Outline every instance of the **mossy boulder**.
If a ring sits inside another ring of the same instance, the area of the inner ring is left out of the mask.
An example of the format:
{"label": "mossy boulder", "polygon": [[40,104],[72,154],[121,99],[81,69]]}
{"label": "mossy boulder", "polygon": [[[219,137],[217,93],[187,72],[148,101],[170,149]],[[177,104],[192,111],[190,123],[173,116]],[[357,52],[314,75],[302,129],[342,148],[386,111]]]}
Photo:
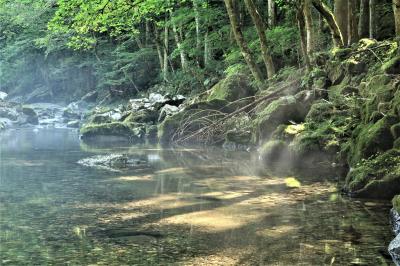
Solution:
{"label": "mossy boulder", "polygon": [[269,138],[278,126],[282,124],[290,124],[290,122],[295,122],[299,123],[303,122],[305,118],[311,107],[312,103],[315,99],[313,93],[310,91],[303,91],[293,96],[288,96],[282,97],[270,103],[265,109],[258,113],[254,123],[255,129],[255,139],[259,141],[264,141]]}
{"label": "mossy boulder", "polygon": [[392,74],[392,75],[396,74],[400,74],[400,56],[397,56],[384,63],[381,68],[383,72],[384,72],[387,74]]}
{"label": "mossy boulder", "polygon": [[231,102],[244,98],[246,98],[254,95],[256,90],[251,84],[250,79],[246,76],[242,74],[233,74],[228,76],[224,79],[217,83],[211,90],[211,92],[208,98],[208,101],[215,100],[215,99],[224,100]]}
{"label": "mossy boulder", "polygon": [[158,137],[157,133],[158,131],[158,129],[156,125],[150,125],[146,126],[146,139],[150,141],[150,142],[154,142],[157,141]]}
{"label": "mossy boulder", "polygon": [[277,162],[285,159],[289,159],[289,156],[288,145],[285,141],[279,140],[270,140],[263,144],[259,150],[260,159],[265,163]]}
{"label": "mossy boulder", "polygon": [[141,109],[143,110],[133,111],[125,118],[124,122],[133,123],[155,123],[158,119],[159,115],[157,111],[155,110],[151,110]]}
{"label": "mossy boulder", "polygon": [[400,193],[400,151],[397,149],[392,149],[390,150],[376,155],[365,160],[361,160],[348,174],[346,178],[345,190],[351,195],[357,197],[392,199],[395,195]]}
{"label": "mossy boulder", "polygon": [[93,124],[98,124],[111,123],[112,121],[111,117],[109,115],[105,114],[95,114],[91,116],[90,116],[88,120],[88,123]]}
{"label": "mossy boulder", "polygon": [[391,102],[395,97],[396,88],[396,84],[392,78],[388,75],[376,75],[371,78],[366,84],[360,87],[360,93],[361,97],[367,99],[364,105],[362,113],[362,119],[366,122],[372,121],[374,112],[377,112],[383,104]]}
{"label": "mossy boulder", "polygon": [[391,132],[391,127],[399,122],[397,117],[393,116],[387,116],[372,124],[360,125],[358,131],[356,128],[355,132],[357,135],[354,139],[354,144],[351,149],[350,155],[348,160],[351,165],[355,164],[363,159],[366,159],[375,154],[379,152],[383,152],[392,148],[393,146],[394,139]]}
{"label": "mossy boulder", "polygon": [[87,124],[80,129],[81,138],[84,140],[93,140],[99,137],[117,137],[134,142],[142,141],[144,136],[144,128],[139,124],[131,123],[115,122],[110,123],[100,124]]}
{"label": "mossy boulder", "polygon": [[39,124],[39,121],[38,116],[35,110],[32,108],[28,106],[22,106],[22,112],[26,117],[26,122],[30,124],[35,125]]}
{"label": "mossy boulder", "polygon": [[400,123],[396,123],[398,124],[393,125],[390,130],[391,130],[392,135],[395,140],[399,139],[400,137]]}

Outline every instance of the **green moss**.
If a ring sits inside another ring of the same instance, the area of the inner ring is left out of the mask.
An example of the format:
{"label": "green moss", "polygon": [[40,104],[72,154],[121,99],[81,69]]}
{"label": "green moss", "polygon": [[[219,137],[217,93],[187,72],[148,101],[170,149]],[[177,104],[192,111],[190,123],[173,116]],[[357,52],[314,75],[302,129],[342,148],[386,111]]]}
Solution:
{"label": "green moss", "polygon": [[391,59],[382,65],[381,69],[383,69],[381,70],[387,74],[400,74],[400,56],[398,56]]}
{"label": "green moss", "polygon": [[397,118],[392,116],[386,116],[377,122],[373,124],[360,125],[361,129],[355,140],[355,143],[352,149],[349,160],[350,164],[353,165],[360,161],[361,159],[365,159],[379,152],[383,152],[387,150],[392,148],[394,140],[392,135],[390,131],[391,126],[397,121]]}
{"label": "green moss", "polygon": [[114,122],[113,123],[97,124],[87,124],[83,126],[80,130],[80,134],[82,135],[82,139],[90,139],[95,138],[99,136],[114,136],[123,137],[130,140],[135,141],[141,140],[143,137],[143,129],[140,125],[132,123]]}
{"label": "green moss", "polygon": [[225,135],[225,141],[227,142],[236,143],[234,144],[249,145],[251,142],[251,135],[250,131],[242,130],[229,130]]}
{"label": "green moss", "polygon": [[157,111],[145,110],[141,110],[133,112],[130,115],[125,118],[124,122],[133,123],[154,123],[157,121],[158,117],[158,113]]}
{"label": "green moss", "polygon": [[262,145],[259,151],[260,157],[265,163],[271,162],[278,161],[286,154],[288,154],[288,145],[285,141],[277,140],[271,140],[269,141],[268,141]]}
{"label": "green moss", "polygon": [[254,123],[257,136],[257,139],[262,140],[266,139],[275,131],[276,127],[282,124],[287,124],[291,120],[298,121],[302,122],[303,118],[301,117],[297,107],[299,106],[294,96],[287,96],[274,101],[268,105],[265,109],[258,113]]}
{"label": "green moss", "polygon": [[390,130],[394,139],[396,139],[396,140],[400,138],[400,123],[398,123],[394,125],[390,128]]}
{"label": "green moss", "polygon": [[396,194],[400,193],[400,151],[395,148],[384,153],[377,155],[365,160],[361,160],[346,177],[346,183],[345,187],[352,195],[360,197],[379,198],[391,198]]}
{"label": "green moss", "polygon": [[333,48],[331,52],[334,57],[340,60],[342,60],[349,56],[352,51],[352,49],[350,48]]}
{"label": "green moss", "polygon": [[312,105],[310,110],[306,117],[305,121],[310,123],[311,122],[320,123],[318,122],[323,122],[330,118],[333,114],[334,110],[334,106],[332,103],[325,100],[321,100],[316,102]]}
{"label": "green moss", "polygon": [[234,74],[228,76],[224,79],[218,83],[211,89],[211,93],[208,98],[208,102],[209,101],[217,99],[224,100],[231,102],[254,95],[255,91],[254,87],[251,85],[250,81],[247,76],[240,74]]}
{"label": "green moss", "polygon": [[382,104],[391,102],[394,96],[396,89],[393,81],[390,76],[386,75],[377,75],[372,77],[368,83],[362,87],[360,91],[363,98],[367,99],[363,108],[363,113],[362,117],[365,122],[372,121],[372,114],[377,111]]}
{"label": "green moss", "polygon": [[398,195],[394,197],[392,201],[393,205],[393,206],[398,213],[400,213],[400,195]]}

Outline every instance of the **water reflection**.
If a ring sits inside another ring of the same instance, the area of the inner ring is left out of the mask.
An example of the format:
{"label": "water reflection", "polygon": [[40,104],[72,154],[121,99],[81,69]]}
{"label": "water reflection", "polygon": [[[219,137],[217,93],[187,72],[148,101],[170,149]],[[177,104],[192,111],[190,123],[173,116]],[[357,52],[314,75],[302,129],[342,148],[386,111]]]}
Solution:
{"label": "water reflection", "polygon": [[[374,265],[391,264],[385,249],[391,238],[387,215],[389,206],[380,202],[349,201],[338,194],[335,184],[322,178],[302,178],[294,176],[277,177],[260,175],[259,166],[252,156],[246,153],[226,152],[216,149],[189,149],[185,148],[163,149],[159,147],[142,145],[131,147],[124,146],[111,148],[106,145],[88,146],[79,142],[76,131],[51,129],[34,132],[29,130],[13,131],[0,135],[0,265],[44,265],[48,264],[65,265],[164,265],[168,264],[201,265],[345,265],[353,264]],[[118,153],[145,160],[149,167],[115,173],[110,171],[82,166],[76,163],[80,159],[107,153]]]}

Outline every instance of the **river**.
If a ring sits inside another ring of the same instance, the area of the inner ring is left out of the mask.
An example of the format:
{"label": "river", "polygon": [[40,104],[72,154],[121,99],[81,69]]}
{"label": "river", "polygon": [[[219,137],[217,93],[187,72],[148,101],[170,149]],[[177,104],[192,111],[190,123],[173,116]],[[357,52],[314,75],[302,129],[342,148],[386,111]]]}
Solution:
{"label": "river", "polygon": [[[256,157],[251,153],[226,151],[215,148],[163,148],[152,145],[86,145],[80,142],[77,131],[64,129],[22,129],[0,132],[0,265],[392,265],[386,247],[392,238],[388,216],[390,206],[387,202],[352,200],[340,195],[335,181],[319,177],[287,175],[275,175],[270,171],[262,170]],[[133,169],[117,171],[80,165],[76,162],[89,156],[111,154],[126,154],[143,162]]]}

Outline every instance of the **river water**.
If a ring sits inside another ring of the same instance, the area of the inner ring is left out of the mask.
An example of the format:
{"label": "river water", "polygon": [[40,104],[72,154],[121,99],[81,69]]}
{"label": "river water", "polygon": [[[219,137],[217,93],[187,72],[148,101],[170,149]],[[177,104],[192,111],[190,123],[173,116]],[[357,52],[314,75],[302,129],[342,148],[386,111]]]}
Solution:
{"label": "river water", "polygon": [[[166,149],[149,145],[87,145],[80,143],[77,131],[64,129],[23,129],[6,131],[0,134],[0,265],[392,265],[386,250],[392,236],[388,222],[389,204],[384,202],[353,200],[341,196],[332,180],[320,177],[270,174],[265,170],[261,170],[256,156],[243,152],[230,152],[217,149],[175,148]],[[83,166],[76,162],[81,159],[96,155],[112,154],[126,154],[143,162],[133,169],[117,171]]]}

